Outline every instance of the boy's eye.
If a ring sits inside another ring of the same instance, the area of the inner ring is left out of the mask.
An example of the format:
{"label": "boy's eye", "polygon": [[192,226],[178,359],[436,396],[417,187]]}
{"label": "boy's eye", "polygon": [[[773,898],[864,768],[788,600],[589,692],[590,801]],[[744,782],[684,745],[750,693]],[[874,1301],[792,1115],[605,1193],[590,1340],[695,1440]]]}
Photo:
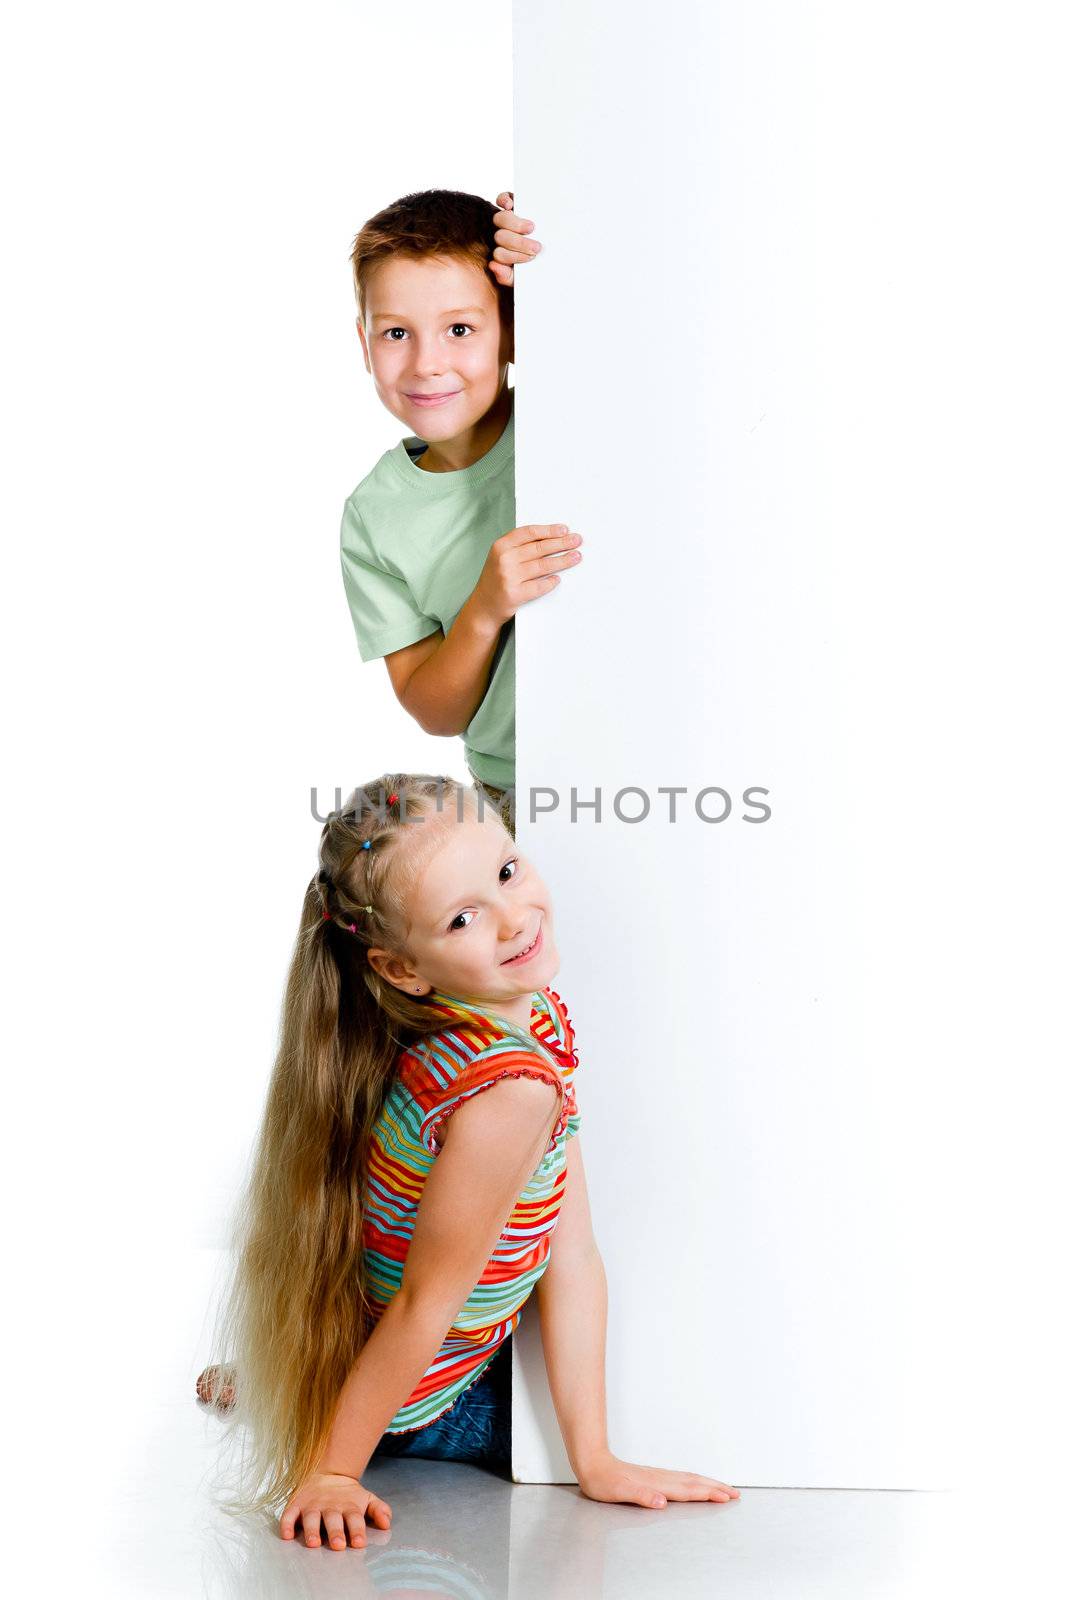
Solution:
{"label": "boy's eye", "polygon": [[[406,335],[407,330],[396,326],[383,330],[382,338],[388,342],[401,342],[391,337],[396,334]],[[453,334],[458,330],[463,330],[464,336],[475,332],[474,326],[467,324],[457,323],[452,325],[450,330]]]}
{"label": "boy's eye", "polygon": [[469,924],[461,921],[465,917],[472,917],[474,913],[467,911],[458,914],[449,925],[449,931],[454,931],[459,928],[469,926]]}
{"label": "boy's eye", "polygon": [[510,873],[508,881],[512,877],[516,876],[519,865],[518,858],[512,858],[503,864],[500,870],[500,877],[503,878],[503,874],[508,871],[508,868],[515,868],[516,870]]}

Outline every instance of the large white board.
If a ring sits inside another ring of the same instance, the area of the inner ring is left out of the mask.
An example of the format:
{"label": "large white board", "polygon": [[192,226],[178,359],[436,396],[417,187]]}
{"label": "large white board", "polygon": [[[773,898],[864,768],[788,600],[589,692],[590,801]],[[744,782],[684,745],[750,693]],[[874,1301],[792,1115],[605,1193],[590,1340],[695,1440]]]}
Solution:
{"label": "large white board", "polygon": [[[1046,409],[1031,445],[1016,388],[1034,362],[994,315],[1014,316],[1011,295],[1045,186],[1039,165],[1011,166],[1029,127],[1054,168],[1044,104],[1014,67],[1030,40],[965,7],[769,1],[624,6],[605,0],[515,0],[516,205],[541,225],[542,261],[517,287],[517,521],[566,521],[585,535],[583,565],[518,616],[519,835],[554,887],[563,964],[558,981],[578,1025],[583,1148],[610,1291],[608,1371],[611,1444],[621,1455],[750,1484],[922,1488],[953,1481],[953,1371],[971,1368],[981,1340],[958,1341],[969,1238],[957,1230],[976,1113],[1013,1005],[986,974],[1014,975],[1011,925],[995,924],[995,812],[982,816],[999,725],[1013,757],[1022,726],[1006,718],[1011,673],[1045,649],[1056,601],[1038,588],[1034,616],[1011,606],[1010,541],[1053,537],[1060,422]],[[520,1479],[570,1478],[534,1363],[535,1308],[516,1357],[515,1472]],[[1042,303],[1061,304],[1055,257],[1033,257]],[[726,821],[701,821],[694,801],[712,787],[731,796]],[[528,786],[557,791],[558,810],[526,817]],[[751,785],[767,790],[768,820],[742,803]],[[995,88],[1008,66],[1019,122]],[[1034,69],[1048,73],[1044,36],[1032,38]],[[570,814],[571,789],[604,809]],[[684,787],[672,825],[665,787]],[[999,198],[1013,226],[994,226]]]}

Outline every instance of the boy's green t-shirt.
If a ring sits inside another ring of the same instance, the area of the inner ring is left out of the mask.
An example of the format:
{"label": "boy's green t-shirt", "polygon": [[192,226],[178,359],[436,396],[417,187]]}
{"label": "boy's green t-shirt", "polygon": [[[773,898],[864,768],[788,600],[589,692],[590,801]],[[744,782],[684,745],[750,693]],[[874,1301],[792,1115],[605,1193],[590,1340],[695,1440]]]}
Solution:
{"label": "boy's green t-shirt", "polygon": [[[492,543],[515,526],[513,390],[511,413],[504,432],[484,456],[464,469],[442,473],[426,472],[415,463],[426,444],[410,435],[384,454],[346,501],[341,528],[341,558],[344,581],[361,659],[367,661],[392,653],[440,629],[446,634],[475,587]],[[514,618],[501,629],[486,694],[463,735],[466,761],[478,778],[502,789],[515,786],[515,677]]]}

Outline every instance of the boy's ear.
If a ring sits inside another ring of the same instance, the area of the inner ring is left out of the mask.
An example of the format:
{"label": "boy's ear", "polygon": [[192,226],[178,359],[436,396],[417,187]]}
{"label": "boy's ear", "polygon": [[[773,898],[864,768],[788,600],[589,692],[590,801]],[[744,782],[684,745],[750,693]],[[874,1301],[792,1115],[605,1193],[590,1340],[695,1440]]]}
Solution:
{"label": "boy's ear", "polygon": [[500,361],[514,365],[515,360],[515,333],[513,320],[509,327],[501,323]]}
{"label": "boy's ear", "polygon": [[356,318],[356,326],[362,347],[364,363],[367,371],[371,373],[371,367],[365,333],[360,313]]}

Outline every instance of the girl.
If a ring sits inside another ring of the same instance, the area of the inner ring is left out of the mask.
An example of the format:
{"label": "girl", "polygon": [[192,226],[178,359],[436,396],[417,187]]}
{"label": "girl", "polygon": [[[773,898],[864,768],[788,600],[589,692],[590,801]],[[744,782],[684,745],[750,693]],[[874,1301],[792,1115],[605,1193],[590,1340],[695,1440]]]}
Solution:
{"label": "girl", "polygon": [[509,1338],[535,1288],[551,1392],[569,1458],[585,1496],[662,1507],[670,1500],[730,1500],[738,1490],[708,1477],[628,1463],[612,1454],[606,1436],[604,1374],[607,1281],[592,1232],[578,1130],[573,1029],[565,1005],[549,985],[559,966],[547,887],[478,790],[440,777],[398,775],[362,786],[323,827],[319,870],[307,889],[286,991],[280,1043],[240,1222],[235,1275],[221,1320],[227,1363],[202,1373],[198,1392],[244,1429],[243,1490],[226,1509],[247,1512],[283,1505],[280,1534],[336,1549],[365,1545],[365,1519],[389,1528],[392,1508],[361,1482],[370,1459],[393,1453],[480,1461],[509,1471]]}

